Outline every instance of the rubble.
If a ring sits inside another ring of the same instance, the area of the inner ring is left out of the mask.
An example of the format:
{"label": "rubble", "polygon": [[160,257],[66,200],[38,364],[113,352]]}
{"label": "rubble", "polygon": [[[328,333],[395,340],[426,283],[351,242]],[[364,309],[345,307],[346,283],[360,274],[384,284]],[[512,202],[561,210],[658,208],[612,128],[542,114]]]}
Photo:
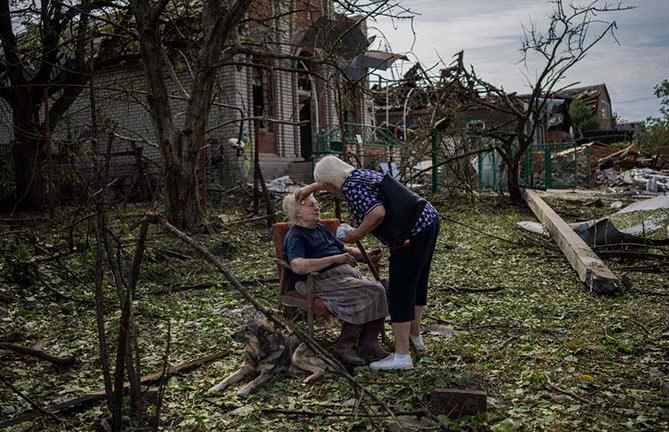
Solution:
{"label": "rubble", "polygon": [[272,193],[284,194],[285,193],[291,192],[296,188],[297,184],[287,175],[274,179],[267,183],[267,190]]}
{"label": "rubble", "polygon": [[637,193],[643,191],[652,193],[669,191],[669,170],[656,170],[649,168],[636,168],[617,173],[613,168],[609,168],[600,172],[597,178],[597,182],[600,187],[612,188],[616,192],[626,192]]}
{"label": "rubble", "polygon": [[[644,156],[636,148],[634,143],[618,151],[612,151],[606,146],[595,143],[581,145],[590,151],[590,155],[597,158],[596,164],[589,161],[592,178],[596,179],[596,186],[602,188],[610,188],[617,192],[626,192],[637,193],[643,191],[652,193],[669,191],[669,164],[659,155]],[[585,168],[581,164],[581,170]]]}
{"label": "rubble", "polygon": [[[576,223],[569,225],[588,246],[597,246],[626,243],[635,244],[651,244],[660,245],[669,243],[669,194],[667,194],[635,202],[612,214],[603,218]],[[546,231],[544,226],[540,223],[532,222],[518,222],[517,227],[536,234],[545,235]],[[614,202],[617,208],[623,202]]]}

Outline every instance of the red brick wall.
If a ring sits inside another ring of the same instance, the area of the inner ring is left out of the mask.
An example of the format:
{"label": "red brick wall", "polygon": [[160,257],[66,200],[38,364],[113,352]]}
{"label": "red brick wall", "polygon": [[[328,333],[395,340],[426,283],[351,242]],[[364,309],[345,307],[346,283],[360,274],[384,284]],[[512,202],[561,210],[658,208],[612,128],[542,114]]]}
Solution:
{"label": "red brick wall", "polygon": [[277,151],[276,146],[276,135],[274,132],[266,131],[259,131],[257,135],[259,153],[265,153],[276,154]]}
{"label": "red brick wall", "polygon": [[321,1],[328,1],[326,0],[299,0],[295,2],[295,8],[300,11],[296,15],[296,28],[306,28],[310,26],[313,22],[317,21],[320,17],[320,7]]}

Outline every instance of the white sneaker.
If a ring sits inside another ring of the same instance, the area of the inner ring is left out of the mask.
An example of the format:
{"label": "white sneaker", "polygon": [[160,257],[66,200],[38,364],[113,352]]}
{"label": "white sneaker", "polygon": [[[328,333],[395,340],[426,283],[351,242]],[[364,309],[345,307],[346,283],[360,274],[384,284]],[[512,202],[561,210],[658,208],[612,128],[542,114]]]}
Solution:
{"label": "white sneaker", "polygon": [[422,335],[417,335],[419,336],[410,336],[410,342],[413,348],[418,352],[423,352],[426,350],[424,342]]}
{"label": "white sneaker", "polygon": [[374,370],[404,370],[413,369],[413,364],[412,359],[410,354],[402,354],[394,353],[381,360],[374,362],[370,363],[369,367]]}

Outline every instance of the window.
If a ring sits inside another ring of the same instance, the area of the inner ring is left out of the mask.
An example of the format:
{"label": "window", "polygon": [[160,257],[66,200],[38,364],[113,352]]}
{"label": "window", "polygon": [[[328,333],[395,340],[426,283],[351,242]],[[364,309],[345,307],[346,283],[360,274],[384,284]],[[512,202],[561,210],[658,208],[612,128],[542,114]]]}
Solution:
{"label": "window", "polygon": [[[263,117],[265,114],[265,101],[263,81],[262,76],[262,71],[258,68],[254,68],[253,71],[252,96],[253,102],[253,117]],[[266,121],[263,119],[258,119],[257,122],[259,129],[266,129]]]}
{"label": "window", "polygon": [[[274,115],[273,102],[273,88],[270,70],[265,67],[266,63],[257,59],[253,62],[264,67],[254,67],[252,70],[252,95],[253,117],[269,117]],[[257,120],[258,128],[264,130],[273,130],[273,124],[262,118]]]}

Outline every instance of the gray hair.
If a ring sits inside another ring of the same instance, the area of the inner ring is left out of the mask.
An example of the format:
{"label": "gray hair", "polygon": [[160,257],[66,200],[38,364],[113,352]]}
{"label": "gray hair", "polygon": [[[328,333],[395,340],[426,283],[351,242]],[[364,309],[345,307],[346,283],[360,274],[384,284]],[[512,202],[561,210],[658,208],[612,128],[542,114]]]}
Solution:
{"label": "gray hair", "polygon": [[354,168],[354,167],[335,156],[327,155],[317,162],[314,168],[314,181],[321,184],[325,183],[329,183],[340,188],[341,188],[348,175]]}
{"label": "gray hair", "polygon": [[290,223],[297,223],[297,215],[300,206],[295,197],[291,192],[285,196],[282,202],[283,211],[286,217]]}

